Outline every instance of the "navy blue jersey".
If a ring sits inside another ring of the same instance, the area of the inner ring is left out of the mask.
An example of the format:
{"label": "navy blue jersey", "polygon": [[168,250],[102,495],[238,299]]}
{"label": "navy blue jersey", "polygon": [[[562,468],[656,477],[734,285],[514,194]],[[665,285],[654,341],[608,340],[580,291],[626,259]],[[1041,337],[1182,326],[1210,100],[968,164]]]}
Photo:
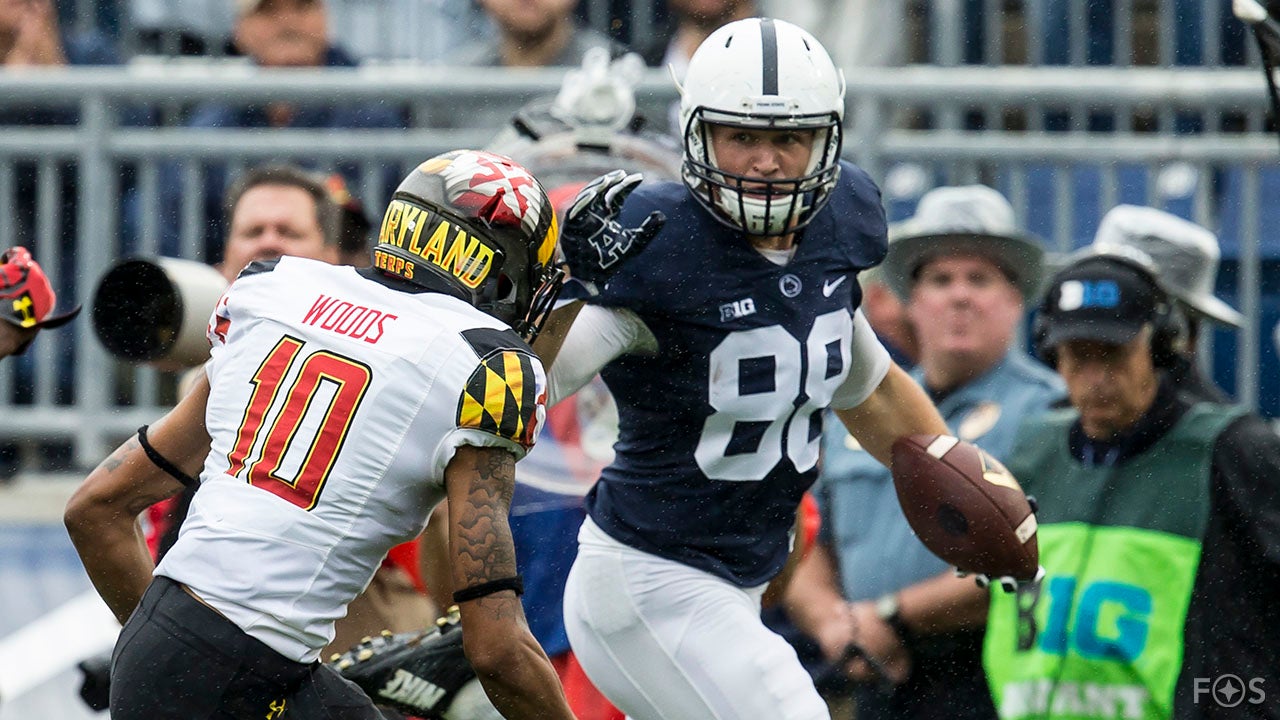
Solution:
{"label": "navy blue jersey", "polygon": [[641,254],[626,261],[592,303],[634,310],[656,337],[660,351],[652,355],[628,354],[610,363],[601,373],[619,406],[620,432],[615,462],[607,468],[586,501],[591,517],[609,535],[630,546],[711,572],[746,588],[768,581],[784,564],[797,504],[815,479],[824,410],[850,370],[852,314],[862,299],[856,273],[881,262],[886,252],[886,223],[878,188],[860,168],[842,162],[839,183],[830,200],[798,238],[794,258],[782,267],[763,257],[742,234],[717,222],[677,183],[643,185],[628,197],[619,222],[635,227],[654,209],[666,213],[666,227]]}

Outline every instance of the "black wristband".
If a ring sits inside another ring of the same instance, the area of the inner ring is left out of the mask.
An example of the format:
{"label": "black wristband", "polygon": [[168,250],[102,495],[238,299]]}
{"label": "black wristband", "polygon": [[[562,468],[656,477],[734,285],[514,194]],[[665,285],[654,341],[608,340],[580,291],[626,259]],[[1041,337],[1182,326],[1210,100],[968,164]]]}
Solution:
{"label": "black wristband", "polygon": [[522,576],[516,575],[510,577],[489,581],[468,587],[454,592],[452,598],[454,603],[461,603],[481,598],[499,592],[507,590],[514,591],[517,596],[523,595],[524,589]]}
{"label": "black wristband", "polygon": [[150,444],[147,435],[148,425],[138,428],[137,435],[140,445],[151,462],[163,471],[187,487],[194,487],[198,485],[198,480],[185,473],[162,455]]}

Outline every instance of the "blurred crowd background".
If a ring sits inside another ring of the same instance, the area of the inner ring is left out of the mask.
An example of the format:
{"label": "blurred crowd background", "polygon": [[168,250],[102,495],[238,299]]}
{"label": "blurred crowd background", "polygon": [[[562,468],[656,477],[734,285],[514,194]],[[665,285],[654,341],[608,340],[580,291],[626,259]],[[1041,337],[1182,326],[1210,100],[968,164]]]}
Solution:
{"label": "blurred crowd background", "polygon": [[[1280,206],[1280,174],[1257,47],[1224,0],[440,0],[0,0],[0,240],[32,248],[67,299],[88,303],[104,272],[123,258],[167,256],[217,264],[225,232],[222,198],[229,179],[262,162],[286,161],[339,177],[371,220],[406,167],[445,148],[486,145],[529,101],[557,93],[561,80],[591,46],[639,54],[647,68],[635,70],[636,127],[673,137],[674,83],[698,40],[724,21],[763,13],[810,28],[826,45],[848,78],[849,126],[843,152],[880,182],[891,221],[910,216],[920,196],[935,186],[983,182],[1009,196],[1020,222],[1058,255],[1089,243],[1104,212],[1121,202],[1160,207],[1216,231],[1222,251],[1217,293],[1246,315],[1244,327],[1218,329],[1201,340],[1214,377],[1239,401],[1271,417],[1280,414],[1280,368],[1270,336],[1280,314]],[[94,337],[90,311],[68,333],[42,336],[31,352],[0,367],[0,473],[83,468],[173,399],[175,383],[170,373],[115,362]],[[610,98],[592,100],[605,116]]]}
{"label": "blurred crowd background", "polygon": [[[179,374],[152,364],[125,362],[108,350],[94,324],[113,327],[114,346],[154,341],[129,331],[132,316],[176,312],[156,282],[114,306],[93,302],[105,275],[127,259],[168,257],[218,266],[230,234],[226,189],[251,168],[286,162],[319,174],[343,214],[342,261],[367,264],[367,244],[397,179],[428,156],[459,147],[494,148],[517,156],[552,188],[568,188],[622,156],[654,177],[675,176],[682,129],[673,125],[677,81],[699,41],[724,22],[762,14],[788,19],[819,36],[848,81],[844,153],[878,181],[891,222],[915,216],[921,198],[936,187],[984,184],[1008,197],[1018,228],[1027,228],[1055,260],[1091,243],[1104,215],[1118,204],[1154,206],[1215,232],[1220,250],[1214,294],[1242,313],[1241,326],[1205,325],[1196,355],[1232,399],[1273,419],[1280,416],[1280,362],[1273,337],[1280,315],[1280,160],[1258,49],[1228,0],[213,0],[0,0],[0,247],[26,245],[54,279],[61,303],[84,303],[85,311],[66,329],[41,334],[27,353],[0,361],[0,595],[2,639],[88,587],[59,522],[68,487],[140,426],[163,414],[179,393]],[[57,687],[5,702],[0,718],[93,717],[73,695],[74,673],[63,673]],[[609,81],[577,83],[585,94],[566,98],[566,74],[594,72],[583,54],[596,48],[616,61]],[[567,553],[580,517],[579,488],[541,487],[565,494]],[[891,297],[882,280],[867,279],[866,305]],[[607,456],[610,440],[585,433],[581,442]],[[525,492],[542,468],[523,462]],[[569,126],[579,130],[567,143],[550,142]],[[32,679],[48,673],[24,655]],[[558,465],[542,474],[563,481]],[[68,634],[93,635],[68,623]]]}

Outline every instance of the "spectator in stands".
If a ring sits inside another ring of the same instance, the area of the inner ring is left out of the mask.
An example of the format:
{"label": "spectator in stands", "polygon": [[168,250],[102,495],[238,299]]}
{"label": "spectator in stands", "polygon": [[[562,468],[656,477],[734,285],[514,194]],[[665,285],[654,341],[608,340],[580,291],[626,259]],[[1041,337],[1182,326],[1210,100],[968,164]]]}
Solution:
{"label": "spectator in stands", "polygon": [[118,53],[105,36],[96,32],[66,32],[60,28],[53,0],[0,0],[0,66],[6,68],[75,65],[114,65],[119,63]]}
{"label": "spectator in stands", "polygon": [[588,48],[600,46],[608,48],[613,57],[625,52],[625,47],[596,30],[579,26],[574,18],[575,0],[478,0],[481,6],[494,23],[498,31],[497,37],[479,42],[460,51],[457,64],[488,67],[528,67],[577,66]]}
{"label": "spectator in stands", "polygon": [[[328,18],[323,0],[236,0],[237,17],[228,54],[246,56],[257,66],[268,68],[353,67],[357,63],[341,48],[330,44],[327,38]],[[285,103],[272,103],[237,107],[215,102],[199,106],[193,113],[190,125],[197,127],[389,128],[403,126],[403,117],[392,109],[376,104],[330,104],[301,106]]]}
{"label": "spectator in stands", "polygon": [[[327,38],[327,15],[323,0],[236,0],[237,18],[228,54],[243,54],[258,66],[266,68],[351,67],[356,64],[341,48],[331,45]],[[406,121],[402,112],[381,104],[337,102],[306,104],[274,102],[235,105],[222,101],[210,101],[195,107],[189,123],[192,127],[213,128],[317,128],[322,129],[403,127]],[[217,261],[224,234],[219,207],[226,181],[226,169],[219,164],[208,167],[203,200],[206,219],[204,245],[207,260]],[[165,210],[176,214],[181,206],[179,170],[173,164],[166,166],[163,188]],[[174,217],[163,224],[162,253],[178,254],[178,232],[182,224]],[[355,180],[356,168],[342,167],[348,181]],[[387,169],[388,185],[399,172]]]}
{"label": "spectator in stands", "polygon": [[905,61],[909,39],[906,32],[908,3],[898,1],[870,0],[763,0],[764,14],[792,22],[813,32],[825,46],[832,49],[833,61],[848,74],[852,68],[899,65]]}
{"label": "spectator in stands", "polygon": [[1206,376],[1198,354],[1203,321],[1239,329],[1244,316],[1213,294],[1220,257],[1218,239],[1212,232],[1192,222],[1158,209],[1121,204],[1108,212],[1101,221],[1090,250],[1098,252],[1122,252],[1135,248],[1149,256],[1159,269],[1160,279],[1185,315],[1187,333],[1168,371],[1171,380],[1177,389],[1195,399],[1218,403],[1230,403],[1230,398]]}
{"label": "spectator in stands", "polygon": [[[755,0],[666,0],[670,16],[669,21],[641,44],[637,44],[637,50],[647,65],[654,67],[671,67],[676,77],[683,77],[691,57],[701,42],[717,28],[729,22],[762,15]],[[796,23],[812,31],[814,28]],[[772,15],[785,19],[784,15]]]}
{"label": "spectator in stands", "polygon": [[[839,662],[852,642],[885,667],[892,692],[864,683],[855,692],[859,720],[942,718],[992,719],[996,716],[983,675],[981,649],[986,595],[929,552],[914,535],[901,512],[889,470],[878,463],[838,424],[824,433],[822,472],[816,490],[823,518],[820,542],[797,569],[786,600],[793,620],[816,640],[828,662]],[[886,282],[906,303],[907,314],[919,344],[919,364],[911,374],[932,396],[952,433],[1000,458],[1007,457],[1022,419],[1044,411],[1062,395],[1062,383],[1013,344],[1027,298],[1037,298],[1044,272],[1042,246],[1017,228],[1011,206],[996,190],[982,186],[938,188],[922,196],[915,217],[892,228],[888,254],[881,268]],[[855,679],[872,680],[860,663],[849,668]]]}

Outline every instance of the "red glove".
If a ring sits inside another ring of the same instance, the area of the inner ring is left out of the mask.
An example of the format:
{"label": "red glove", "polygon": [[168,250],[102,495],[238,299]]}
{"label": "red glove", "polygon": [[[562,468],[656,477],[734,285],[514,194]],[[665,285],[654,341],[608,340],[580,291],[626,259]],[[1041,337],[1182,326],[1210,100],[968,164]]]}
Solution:
{"label": "red glove", "polygon": [[62,325],[74,318],[80,310],[79,305],[68,311],[57,313],[52,312],[56,304],[56,295],[44,271],[25,247],[15,246],[0,256],[0,299],[9,302],[0,302],[0,316],[12,323],[24,328],[50,328]]}

